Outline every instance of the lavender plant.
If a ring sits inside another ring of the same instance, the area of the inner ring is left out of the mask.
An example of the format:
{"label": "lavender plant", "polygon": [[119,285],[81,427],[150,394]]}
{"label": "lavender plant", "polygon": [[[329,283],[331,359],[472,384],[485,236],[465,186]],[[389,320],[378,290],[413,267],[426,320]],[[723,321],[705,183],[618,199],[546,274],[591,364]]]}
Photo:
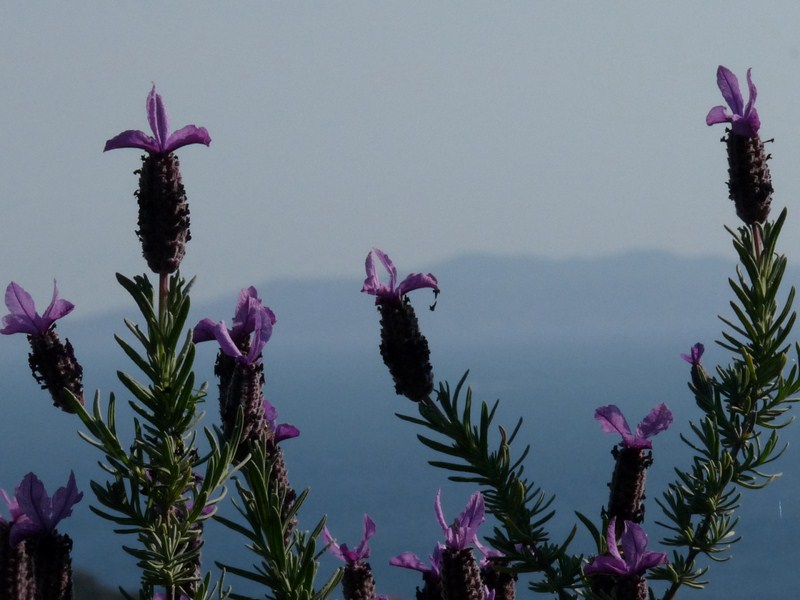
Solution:
{"label": "lavender plant", "polygon": [[[777,250],[787,211],[768,221],[773,189],[755,104],[756,90],[748,70],[749,101],[745,105],[735,75],[720,66],[717,81],[729,109],[718,105],[707,114],[707,124],[729,123],[725,136],[729,165],[729,194],[745,226],[730,231],[740,264],[730,283],[734,296],[719,345],[731,353],[731,363],[708,371],[701,362],[705,346],[698,341],[683,357],[691,367],[689,387],[700,413],[681,437],[694,454],[688,468],[675,467],[676,478],[655,501],[663,514],[655,522],[668,532],[661,542],[672,554],[652,549],[644,526],[646,473],[655,459],[652,438],[673,425],[672,411],[659,403],[633,431],[616,405],[599,406],[594,413],[602,431],[618,434],[608,500],[594,516],[581,515],[564,540],[555,540],[546,527],[555,513],[555,499],[524,473],[529,446],[518,448],[522,419],[509,428],[495,424],[499,402],[475,404],[465,376],[452,389],[446,381],[435,386],[429,347],[407,294],[426,287],[439,294],[439,282],[432,274],[415,273],[398,282],[397,270],[387,254],[375,248],[367,256],[363,292],[374,296],[381,323],[380,351],[398,393],[412,401],[417,413],[398,416],[423,430],[417,439],[439,456],[429,463],[474,489],[464,511],[448,526],[437,492],[433,510],[444,535],[425,562],[411,551],[396,555],[389,564],[422,573],[417,600],[510,600],[516,597],[518,579],[532,575],[528,590],[557,597],[624,600],[656,598],[650,582],[661,582],[663,600],[673,599],[682,587],[703,588],[710,560],[724,560],[732,543],[743,491],[763,488],[776,477],[770,466],[785,450],[778,432],[791,421],[787,413],[800,388],[798,367],[787,368],[795,291],[780,290],[787,260]],[[130,129],[107,141],[105,149],[136,148],[144,151],[136,195],[139,207],[137,236],[155,284],[148,275],[116,276],[139,310],[138,320],[125,320],[128,336],[115,339],[138,373],[117,372],[133,416],[130,440],[117,429],[116,395],[103,402],[98,391],[89,409],[84,406],[82,371],[69,340],[63,343],[55,332],[55,321],[71,313],[74,305],[60,298],[55,283],[52,301],[40,316],[30,295],[15,282],[7,287],[2,334],[25,333],[32,347],[28,366],[59,409],[76,414],[86,431],[80,435],[101,452],[108,480],[89,484],[97,502],[90,508],[135,542],[123,546],[141,570],[139,600],[249,599],[203,569],[204,523],[212,517],[240,535],[254,557],[251,566],[217,563],[223,573],[261,584],[265,597],[280,600],[326,600],[341,582],[345,600],[377,599],[369,543],[378,526],[365,514],[363,537],[355,550],[337,542],[319,517],[310,531],[300,527],[300,512],[310,490],[294,491],[281,444],[301,434],[296,426],[277,422],[277,410],[264,396],[264,350],[278,321],[252,286],[240,291],[231,325],[207,318],[187,328],[192,284],[178,273],[190,236],[188,202],[175,150],[191,144],[211,144],[207,130],[191,124],[171,133],[164,103],[153,87],[147,98],[147,116],[153,135]],[[55,528],[81,498],[74,476],[50,498],[36,475],[29,473],[6,501],[11,519],[0,521],[0,599],[67,600],[72,597],[70,539]],[[208,341],[220,344],[214,371],[218,380],[219,426],[200,428],[207,385],[195,381],[195,344]],[[237,492],[237,520],[215,514],[231,477]],[[327,550],[345,564],[319,583],[319,558]],[[573,549],[580,526],[586,529],[596,545],[585,554]],[[477,533],[487,514],[495,520],[484,545]],[[201,431],[209,447],[204,454],[196,440]],[[389,273],[388,284],[379,278],[378,263]]]}

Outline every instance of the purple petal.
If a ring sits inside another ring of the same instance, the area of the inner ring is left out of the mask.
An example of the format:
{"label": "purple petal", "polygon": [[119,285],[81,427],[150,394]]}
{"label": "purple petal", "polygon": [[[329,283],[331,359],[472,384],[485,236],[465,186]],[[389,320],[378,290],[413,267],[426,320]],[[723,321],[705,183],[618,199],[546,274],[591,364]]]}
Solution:
{"label": "purple petal", "polygon": [[115,149],[126,148],[138,148],[153,153],[158,153],[160,149],[156,140],[143,132],[138,130],[127,130],[106,141],[103,152]]}
{"label": "purple petal", "polygon": [[725,100],[730,107],[734,115],[743,115],[743,102],[737,77],[731,71],[725,67],[720,65],[717,71],[717,80],[718,86]]}
{"label": "purple petal", "polygon": [[648,542],[647,534],[641,526],[635,523],[629,521],[625,521],[625,529],[621,537],[621,543],[626,562],[628,566],[628,572],[632,575],[638,575],[659,564],[663,564],[667,562],[666,553],[650,552],[647,550]]}
{"label": "purple petal", "polygon": [[418,556],[411,552],[407,551],[390,559],[389,564],[393,566],[416,570],[425,573],[432,571]]}
{"label": "purple petal", "polygon": [[607,528],[606,537],[608,552],[616,559],[622,561],[622,557],[617,546],[616,529],[616,517],[612,517],[609,521]]}
{"label": "purple petal", "polygon": [[215,330],[216,332],[217,323],[207,318],[205,318],[196,325],[193,331],[193,342],[196,343],[207,341],[212,341],[216,339]]}
{"label": "purple petal", "polygon": [[83,492],[78,492],[75,480],[74,472],[71,471],[66,487],[61,487],[54,493],[52,501],[52,515],[51,515],[48,529],[53,530],[60,521],[72,514],[72,507],[80,501],[83,497]]}
{"label": "purple petal", "polygon": [[51,512],[51,501],[42,483],[34,473],[28,473],[19,485],[15,490],[15,497],[19,504],[21,512],[36,526],[41,530],[46,530],[49,523],[49,516]]}
{"label": "purple petal", "polygon": [[165,147],[169,132],[168,116],[161,97],[157,92],[154,84],[147,98],[147,118],[156,141],[159,148],[159,153],[168,153]]}
{"label": "purple petal", "polygon": [[637,426],[636,435],[636,439],[645,439],[650,438],[662,431],[666,430],[673,421],[673,416],[669,408],[665,404],[661,403],[654,407],[641,423]]}
{"label": "purple petal", "polygon": [[54,280],[53,296],[50,304],[45,311],[42,318],[48,327],[55,321],[67,315],[74,309],[74,305],[70,302],[63,299],[58,299],[58,289],[56,280]]}
{"label": "purple petal", "polygon": [[[752,111],[754,111],[754,105],[757,95],[757,90],[755,86],[752,81],[751,74],[751,68],[748,68],[747,73],[747,78],[749,93],[749,99],[744,111],[744,115],[749,117]],[[759,128],[756,126],[756,130]],[[756,119],[757,121],[757,114]]]}
{"label": "purple petal", "polygon": [[323,537],[325,541],[328,546],[328,551],[334,556],[338,558],[343,561],[347,561],[341,550],[338,544],[337,544],[327,528],[327,525],[323,529]]}
{"label": "purple petal", "polygon": [[470,498],[464,511],[459,516],[455,525],[449,529],[453,532],[453,540],[457,548],[465,548],[476,537],[478,528],[485,520],[484,500],[480,492],[475,492]]}
{"label": "purple petal", "polygon": [[355,552],[357,556],[358,560],[364,560],[370,557],[370,549],[367,542],[373,537],[376,531],[376,526],[373,520],[366,514],[364,516],[364,529],[361,541]]}
{"label": "purple petal", "polygon": [[376,296],[376,303],[380,302],[378,297],[382,296],[391,295],[392,291],[386,284],[381,282],[378,276],[373,251],[368,253],[365,264],[365,268],[367,276],[361,291]]}
{"label": "purple petal", "polygon": [[261,305],[261,300],[258,296],[256,288],[251,286],[240,291],[236,305],[231,329],[235,332],[234,337],[243,337],[250,334],[254,329],[254,315],[251,300],[255,300],[257,305]]}
{"label": "purple petal", "polygon": [[584,574],[588,576],[596,574],[610,574],[624,576],[628,574],[627,566],[623,560],[614,557],[604,556],[596,556],[591,564],[584,566],[583,570]]}
{"label": "purple petal", "polygon": [[218,342],[222,351],[227,355],[237,359],[243,356],[240,350],[232,340],[224,321],[221,321],[215,326],[214,331],[215,338]]}
{"label": "purple petal", "polygon": [[373,252],[376,254],[383,265],[388,272],[390,276],[389,288],[393,293],[395,290],[397,275],[396,269],[391,260],[384,252],[377,248],[373,248]]}
{"label": "purple petal", "polygon": [[625,444],[634,440],[627,422],[625,418],[616,405],[609,405],[597,408],[595,412],[595,419],[599,421],[601,425],[601,429],[606,432],[616,432],[621,435]]}
{"label": "purple petal", "polygon": [[168,153],[190,144],[203,144],[209,147],[211,140],[210,136],[206,128],[193,125],[187,125],[171,134],[166,141],[163,152]]}
{"label": "purple petal", "polygon": [[26,539],[37,536],[44,532],[44,530],[41,525],[33,521],[26,516],[24,516],[20,519],[12,524],[9,534],[9,541],[12,547],[16,547],[18,544]]}
{"label": "purple petal", "polygon": [[289,424],[279,424],[275,429],[275,443],[279,443],[288,439],[299,437],[300,433],[299,429],[293,425]]}
{"label": "purple petal", "polygon": [[442,530],[445,534],[447,533],[449,528],[443,514],[440,497],[441,495],[441,488],[436,493],[434,506],[436,518],[439,523]]}
{"label": "purple petal", "polygon": [[425,274],[418,273],[407,276],[400,284],[397,289],[397,293],[402,296],[413,290],[424,288],[431,288],[438,291],[438,282],[435,276],[429,273]]}
{"label": "purple petal", "polygon": [[38,315],[35,310],[35,305],[31,295],[15,282],[11,282],[7,287],[5,294],[5,304],[11,313],[2,319],[5,327],[1,332],[5,334],[18,333],[28,333],[33,334],[40,333],[38,325],[39,319]]}
{"label": "purple petal", "polygon": [[709,112],[706,118],[706,124],[710,126],[710,125],[732,121],[732,117],[723,106],[714,106]]}

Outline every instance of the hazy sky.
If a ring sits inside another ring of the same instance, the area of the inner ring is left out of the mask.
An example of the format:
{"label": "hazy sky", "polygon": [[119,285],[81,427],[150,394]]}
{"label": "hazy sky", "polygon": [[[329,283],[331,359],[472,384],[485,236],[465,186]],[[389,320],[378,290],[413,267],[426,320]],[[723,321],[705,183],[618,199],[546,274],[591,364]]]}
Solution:
{"label": "hazy sky", "polygon": [[[132,275],[145,269],[135,234],[138,150],[102,151],[105,140],[126,128],[148,130],[144,102],[153,81],[165,100],[174,129],[191,122],[208,128],[212,146],[190,146],[179,151],[191,208],[192,236],[182,271],[199,275],[198,295],[236,294],[240,287],[274,277],[344,275],[361,278],[365,254],[374,245],[388,251],[404,274],[469,251],[566,257],[604,255],[645,248],[691,255],[732,255],[722,224],[738,225],[725,185],[727,167],[721,127],[707,128],[703,120],[710,107],[722,101],[714,81],[717,64],[725,64],[741,76],[752,65],[764,138],[777,137],[770,147],[778,208],[800,196],[800,180],[791,173],[799,154],[800,58],[800,6],[795,2],[673,2],[669,3],[405,2],[8,2],[0,14],[2,137],[7,147],[0,167],[2,214],[0,285],[16,279],[46,304],[53,276],[58,278],[64,295],[86,312],[126,301],[113,279],[114,270]],[[800,256],[800,235],[785,235],[786,252]]]}

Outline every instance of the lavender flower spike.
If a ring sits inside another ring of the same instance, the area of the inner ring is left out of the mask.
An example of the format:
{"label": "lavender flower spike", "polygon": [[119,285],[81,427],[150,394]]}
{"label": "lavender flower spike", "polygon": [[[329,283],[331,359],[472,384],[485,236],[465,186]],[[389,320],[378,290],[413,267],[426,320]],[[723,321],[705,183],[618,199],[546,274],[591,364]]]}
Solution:
{"label": "lavender flower spike", "polygon": [[584,567],[584,575],[606,574],[624,577],[636,577],[641,575],[649,569],[668,562],[666,554],[647,550],[648,540],[646,533],[642,527],[630,521],[624,521],[624,530],[621,536],[620,543],[622,547],[622,555],[617,547],[616,530],[616,519],[612,518],[609,522],[607,532],[607,539],[608,551],[611,556],[596,556],[592,563]]}
{"label": "lavender flower spike", "polygon": [[207,130],[203,127],[188,125],[170,134],[168,115],[161,97],[157,92],[154,84],[148,96],[146,106],[148,122],[153,133],[152,137],[139,130],[127,130],[108,140],[105,145],[104,151],[123,148],[138,148],[153,154],[166,155],[183,146],[199,143],[208,146],[211,140]]}
{"label": "lavender flower spike", "polygon": [[705,118],[708,126],[719,123],[731,123],[731,130],[736,135],[744,137],[757,137],[760,126],[760,122],[757,111],[754,105],[757,94],[757,90],[751,79],[751,68],[747,72],[747,79],[749,91],[749,99],[747,105],[744,105],[737,78],[729,69],[720,65],[717,71],[717,84],[731,112],[721,105],[713,107]]}
{"label": "lavender flower spike", "polygon": [[42,483],[34,473],[27,474],[15,490],[15,497],[19,510],[25,518],[15,519],[10,531],[10,543],[15,546],[24,539],[52,533],[59,522],[72,514],[72,507],[83,498],[83,493],[77,491],[74,473],[71,472],[66,486],[58,489],[50,499]]}
{"label": "lavender flower spike", "polygon": [[441,490],[436,493],[435,504],[435,511],[437,519],[445,535],[446,548],[461,550],[467,547],[475,538],[479,525],[485,521],[484,500],[480,492],[475,492],[470,498],[465,509],[454,521],[452,525],[448,526],[443,515],[440,498]]}
{"label": "lavender flower spike", "polygon": [[5,303],[10,313],[2,318],[3,328],[0,333],[5,334],[25,333],[29,335],[44,334],[53,324],[57,320],[67,315],[74,309],[74,305],[68,301],[58,298],[58,289],[56,281],[54,280],[53,296],[50,304],[41,316],[36,312],[34,302],[30,294],[15,282],[11,282],[7,287],[5,294]]}
{"label": "lavender flower spike", "polygon": [[660,432],[666,430],[673,421],[673,415],[665,404],[661,403],[656,405],[644,420],[637,426],[635,435],[631,433],[628,423],[616,405],[603,406],[596,409],[594,418],[600,422],[602,430],[606,432],[618,432],[622,437],[622,446],[627,448],[642,449],[652,448],[652,443],[649,439]]}
{"label": "lavender flower spike", "polygon": [[[431,274],[424,274],[418,273],[409,275],[397,286],[397,271],[391,259],[381,250],[375,248],[368,254],[365,265],[367,276],[361,291],[376,296],[375,305],[393,301],[399,302],[407,293],[416,289],[427,288],[433,288],[435,295],[439,292],[437,278]],[[381,282],[378,276],[375,260],[376,255],[389,274],[390,280],[388,284]]]}

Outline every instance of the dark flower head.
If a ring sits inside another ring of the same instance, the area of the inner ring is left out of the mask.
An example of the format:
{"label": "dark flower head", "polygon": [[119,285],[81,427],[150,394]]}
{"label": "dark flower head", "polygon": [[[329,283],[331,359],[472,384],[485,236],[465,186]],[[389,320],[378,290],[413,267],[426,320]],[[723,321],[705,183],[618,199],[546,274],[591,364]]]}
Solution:
{"label": "dark flower head", "polygon": [[350,550],[346,544],[339,545],[331,535],[326,526],[323,530],[323,536],[326,543],[331,554],[348,564],[351,565],[357,562],[366,560],[370,555],[370,550],[368,542],[374,535],[376,531],[376,527],[374,522],[366,513],[364,516],[364,529],[361,541],[355,550]]}
{"label": "dark flower head", "polygon": [[616,536],[616,519],[612,518],[609,522],[607,532],[607,541],[608,551],[611,556],[597,556],[591,564],[585,566],[583,570],[586,576],[599,574],[616,575],[622,577],[632,577],[639,576],[649,569],[668,562],[666,554],[647,551],[648,539],[646,533],[641,526],[630,521],[624,521],[624,530],[619,541],[622,548],[622,553],[620,553]]}
{"label": "dark flower head", "polygon": [[9,501],[7,494],[3,493],[10,510],[12,518],[12,523],[10,531],[10,542],[14,547],[23,540],[52,533],[60,521],[72,514],[72,507],[82,499],[83,493],[77,491],[74,474],[71,472],[66,486],[58,489],[50,499],[42,483],[34,473],[27,474],[16,488],[13,501]]}
{"label": "dark flower head", "polygon": [[723,105],[715,106],[709,112],[706,118],[707,126],[719,123],[730,123],[732,132],[736,135],[744,137],[757,137],[760,126],[760,122],[757,111],[754,105],[757,94],[757,90],[751,79],[751,68],[747,72],[747,79],[749,91],[749,97],[748,104],[744,104],[737,77],[727,68],[720,65],[717,71],[717,83],[723,97],[730,108],[730,113]]}
{"label": "dark flower head", "polygon": [[[438,280],[431,274],[424,274],[418,273],[409,275],[397,286],[397,271],[390,258],[379,249],[375,248],[368,254],[365,265],[367,276],[361,291],[376,296],[375,304],[393,301],[398,303],[408,292],[422,288],[432,288],[438,295]],[[381,282],[378,276],[375,261],[376,255],[389,274],[390,280],[388,284]]]}
{"label": "dark flower head", "polygon": [[665,404],[661,403],[655,406],[644,420],[637,426],[635,435],[631,433],[628,423],[616,405],[601,406],[595,410],[595,419],[599,421],[603,431],[619,433],[622,437],[621,445],[627,448],[645,449],[652,448],[652,443],[649,438],[667,429],[673,420],[673,415]]}
{"label": "dark flower head", "polygon": [[704,345],[699,342],[692,346],[690,350],[690,354],[681,354],[681,358],[693,366],[697,366],[700,364],[700,360],[704,352]]}
{"label": "dark flower head", "polygon": [[36,312],[34,302],[30,294],[15,282],[11,282],[7,287],[5,294],[5,303],[10,313],[2,318],[3,328],[0,333],[5,334],[24,333],[30,335],[43,334],[50,329],[54,322],[70,313],[74,308],[73,304],[63,299],[58,299],[58,289],[56,281],[54,280],[53,296],[50,304],[41,316]]}
{"label": "dark flower head", "polygon": [[154,84],[147,98],[147,117],[153,136],[148,135],[140,130],[127,130],[108,140],[105,145],[104,151],[122,148],[137,148],[142,149],[152,154],[166,155],[183,146],[198,143],[208,146],[211,140],[207,130],[203,127],[188,125],[170,134],[168,115],[161,96],[157,94]]}

